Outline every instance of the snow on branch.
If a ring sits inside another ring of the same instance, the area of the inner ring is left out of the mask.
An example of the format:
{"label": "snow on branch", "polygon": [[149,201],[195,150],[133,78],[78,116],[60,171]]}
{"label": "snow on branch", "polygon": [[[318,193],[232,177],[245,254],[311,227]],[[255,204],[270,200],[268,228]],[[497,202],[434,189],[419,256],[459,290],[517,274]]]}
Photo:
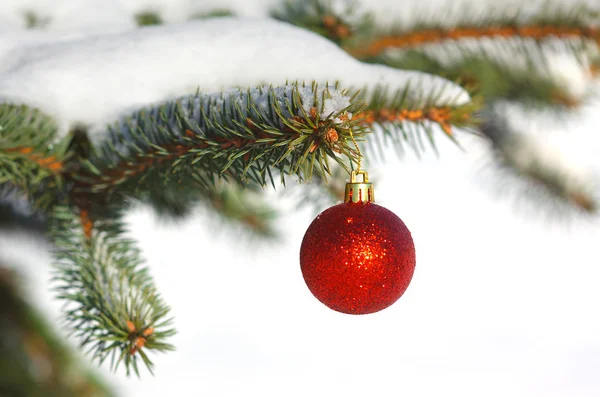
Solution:
{"label": "snow on branch", "polygon": [[[246,88],[262,84],[283,85],[286,81],[327,82],[339,81],[345,87],[352,89],[385,85],[392,90],[404,88],[410,81],[412,89],[409,95],[418,97],[442,86],[444,94],[436,99],[442,104],[449,101],[468,102],[469,96],[464,90],[442,78],[418,72],[404,71],[378,65],[364,64],[352,58],[333,43],[313,33],[274,20],[233,18],[217,18],[176,25],[154,26],[121,33],[92,36],[76,39],[62,39],[58,42],[35,45],[36,40],[28,40],[27,44],[1,52],[0,63],[9,63],[12,67],[0,67],[0,97],[2,101],[18,103],[39,108],[56,119],[63,135],[76,125],[85,125],[101,141],[105,123],[123,113],[143,106],[196,92],[218,92],[235,87]],[[8,37],[17,40],[14,34]]]}
{"label": "snow on branch", "polygon": [[110,128],[110,138],[100,145],[96,154],[84,163],[84,168],[72,177],[75,181],[74,193],[86,195],[93,193],[110,192],[119,187],[120,193],[155,187],[157,183],[164,184],[189,178],[209,188],[217,177],[230,178],[240,183],[257,183],[262,185],[273,180],[276,170],[282,177],[295,174],[300,180],[310,177],[315,169],[322,174],[328,173],[328,158],[344,163],[339,154],[354,160],[357,155],[351,142],[352,135],[359,140],[366,131],[359,120],[353,119],[353,112],[363,109],[363,103],[355,99],[356,95],[337,86],[304,85],[296,83],[277,87],[261,87],[250,90],[232,90],[221,94],[191,95],[156,106],[141,109],[121,119]]}

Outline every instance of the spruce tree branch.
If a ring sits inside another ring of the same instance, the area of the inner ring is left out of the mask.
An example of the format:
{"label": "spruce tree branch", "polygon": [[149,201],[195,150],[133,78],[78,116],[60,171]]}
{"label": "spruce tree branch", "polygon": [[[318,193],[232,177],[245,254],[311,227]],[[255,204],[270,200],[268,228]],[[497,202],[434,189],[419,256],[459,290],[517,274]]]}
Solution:
{"label": "spruce tree branch", "polygon": [[20,161],[0,154],[0,187],[4,189],[17,189],[24,192],[32,209],[37,212],[45,213],[53,206],[56,201],[65,196],[65,183],[60,174],[56,174],[47,170],[42,168],[37,164],[25,161]]}
{"label": "spruce tree branch", "polygon": [[5,396],[46,396],[79,397],[83,395],[90,397],[108,397],[114,395],[98,377],[90,372],[73,353],[71,348],[55,334],[53,324],[34,307],[28,303],[23,293],[18,275],[0,263],[0,375],[0,391]]}
{"label": "spruce tree branch", "polygon": [[315,32],[339,44],[341,44],[356,36],[365,36],[373,29],[373,21],[371,15],[361,12],[357,1],[352,1],[342,2],[331,0],[289,0],[284,2],[281,6],[272,10],[271,15],[272,17]]}
{"label": "spruce tree branch", "polygon": [[273,239],[277,237],[277,232],[274,227],[274,222],[278,215],[277,211],[269,205],[260,192],[250,188],[242,189],[238,184],[231,184],[217,183],[214,189],[209,190],[204,198],[213,210],[224,220],[232,225],[236,225],[256,236],[263,238]]}
{"label": "spruce tree branch", "polygon": [[277,173],[284,184],[286,176],[295,175],[299,181],[310,179],[313,173],[324,176],[329,173],[328,159],[332,159],[348,170],[346,159],[356,161],[357,153],[349,135],[360,141],[375,123],[402,128],[405,121],[411,121],[415,131],[431,132],[425,121],[437,123],[451,136],[451,125],[462,126],[475,124],[470,116],[477,108],[476,103],[454,106],[450,100],[447,106],[436,106],[444,94],[443,87],[425,97],[413,97],[410,83],[396,93],[379,88],[364,89],[359,95],[334,86],[292,84],[280,87],[262,87],[246,91],[237,90],[217,95],[193,95],[138,111],[114,124],[110,131],[111,138],[86,160],[77,172],[67,173],[65,177],[73,187],[71,197],[78,207],[93,210],[89,205],[103,202],[118,208],[130,198],[142,199],[150,197],[158,185],[172,190],[179,186],[195,187],[209,192],[220,177],[244,185],[253,184],[264,185],[269,182],[274,186]]}
{"label": "spruce tree branch", "polygon": [[476,123],[470,116],[477,108],[476,103],[454,106],[450,100],[447,106],[437,106],[445,92],[443,87],[425,97],[414,97],[409,83],[396,93],[379,88],[364,89],[360,94],[354,94],[337,86],[326,86],[293,84],[280,87],[262,87],[246,91],[236,90],[222,94],[205,95],[197,94],[138,111],[114,124],[110,130],[110,138],[73,172],[65,172],[64,177],[71,189],[71,200],[78,207],[94,212],[104,206],[119,210],[130,198],[144,200],[153,196],[157,186],[176,190],[179,185],[210,192],[218,178],[231,180],[244,185],[275,183],[276,174],[284,184],[286,175],[295,175],[300,181],[311,178],[314,172],[323,176],[329,173],[328,159],[333,159],[347,169],[346,158],[356,162],[356,150],[350,139],[351,132],[359,142],[374,124],[398,127],[403,131],[404,121],[411,121],[414,130],[431,133],[426,121],[439,124],[451,137],[451,126],[464,126]]}
{"label": "spruce tree branch", "polygon": [[52,144],[57,132],[57,127],[52,118],[36,109],[22,105],[15,105],[8,103],[0,103],[0,150],[6,149],[27,148],[31,148],[36,151],[47,150],[48,146]]}
{"label": "spruce tree branch", "polygon": [[264,198],[260,188],[250,185],[243,189],[235,183],[225,183],[221,181],[216,181],[214,186],[210,189],[191,180],[183,184],[169,184],[160,189],[149,190],[146,196],[137,198],[142,202],[150,204],[159,216],[169,219],[182,219],[190,214],[195,207],[201,206],[205,207],[211,212],[215,214],[220,222],[224,223],[236,232],[241,232],[250,237],[255,237],[271,239],[278,237],[275,228],[275,222],[278,214]]}
{"label": "spruce tree branch", "polygon": [[547,6],[541,7],[536,15],[528,15],[522,11],[516,14],[510,10],[493,15],[479,16],[472,20],[465,20],[469,15],[454,16],[450,10],[436,10],[436,15],[444,15],[446,20],[457,20],[455,24],[448,26],[442,19],[429,16],[414,24],[409,28],[397,26],[372,33],[371,37],[359,39],[345,46],[346,51],[360,59],[365,59],[379,55],[391,49],[400,49],[405,50],[440,43],[455,45],[464,39],[496,39],[500,40],[513,39],[528,39],[540,42],[553,38],[574,41],[575,49],[582,43],[591,42],[597,45],[600,39],[600,31],[598,24],[599,10],[584,5],[574,6],[550,2]]}
{"label": "spruce tree branch", "polygon": [[575,209],[584,214],[588,215],[597,213],[600,206],[599,187],[594,176],[575,167],[566,158],[559,156],[546,146],[544,141],[533,137],[511,125],[502,106],[495,104],[484,111],[482,116],[485,121],[480,126],[481,133],[489,139],[496,164],[503,172],[504,176],[512,181],[508,184],[519,191],[521,197],[525,198],[531,201],[532,206],[539,206],[540,202],[553,206],[554,215],[569,210]]}
{"label": "spruce tree branch", "polygon": [[498,100],[512,100],[535,104],[561,107],[567,109],[579,106],[583,99],[574,94],[563,84],[558,83],[549,69],[550,61],[541,54],[525,54],[519,66],[506,59],[502,60],[486,54],[474,54],[470,51],[465,51],[464,56],[456,56],[454,60],[431,55],[428,51],[411,50],[378,58],[380,62],[396,68],[417,70],[441,76],[454,81],[459,81],[470,89],[480,95],[487,101]]}
{"label": "spruce tree branch", "polygon": [[164,351],[174,349],[166,340],[175,333],[169,317],[169,309],[159,295],[147,270],[141,266],[140,252],[134,246],[133,242],[124,237],[123,225],[115,220],[96,220],[92,223],[86,211],[79,214],[66,207],[57,206],[51,215],[52,229],[51,235],[57,247],[55,255],[57,260],[54,280],[59,299],[67,300],[66,319],[72,333],[80,339],[82,348],[87,348],[100,363],[109,358],[114,369],[122,363],[129,374],[132,370],[139,375],[139,364],[144,363],[151,372],[153,365],[145,350]]}
{"label": "spruce tree branch", "polygon": [[105,194],[116,193],[135,197],[141,195],[141,190],[192,181],[208,188],[212,187],[216,178],[230,179],[242,184],[274,182],[274,174],[279,173],[283,182],[285,175],[295,175],[301,180],[309,178],[313,172],[328,173],[328,157],[340,162],[339,154],[355,160],[357,155],[350,141],[350,132],[359,140],[367,131],[360,123],[352,119],[352,114],[364,106],[347,91],[334,86],[324,87],[293,84],[281,87],[267,87],[216,95],[193,95],[152,108],[141,110],[111,127],[111,139],[84,163],[81,172],[66,176],[74,181],[74,195]]}
{"label": "spruce tree branch", "polygon": [[407,94],[410,88],[408,85],[404,90],[389,94],[385,88],[379,88],[368,92],[364,92],[362,97],[369,105],[364,111],[357,113],[354,117],[364,125],[374,129],[376,133],[366,143],[371,148],[378,147],[381,154],[382,141],[378,135],[381,131],[384,135],[384,140],[390,139],[397,152],[402,155],[404,151],[403,147],[406,143],[418,154],[425,149],[423,137],[424,134],[431,147],[435,150],[435,143],[434,126],[439,127],[447,137],[458,144],[453,133],[455,127],[470,130],[477,128],[481,120],[477,115],[483,106],[482,96],[473,96],[470,102],[456,106],[452,100],[445,105],[437,105],[436,97],[442,92],[431,92],[428,97],[412,98]]}
{"label": "spruce tree branch", "polygon": [[427,118],[445,125],[466,122],[450,109],[445,113],[434,107],[443,92],[431,92],[427,98],[414,98],[408,86],[398,92],[375,89],[352,93],[337,86],[291,84],[280,87],[269,87],[211,95],[193,95],[138,111],[114,124],[105,143],[89,153],[70,146],[69,155],[75,160],[60,169],[61,189],[56,189],[53,204],[68,203],[68,207],[55,206],[50,217],[53,241],[57,244],[57,267],[55,280],[60,298],[69,302],[66,315],[72,331],[100,362],[110,358],[115,368],[122,363],[130,371],[138,372],[140,362],[151,368],[152,363],[146,353],[147,349],[168,350],[172,348],[165,340],[175,332],[169,326],[168,309],[159,296],[146,270],[140,267],[139,253],[130,241],[123,237],[123,227],[119,222],[120,214],[130,200],[157,197],[151,193],[162,188],[176,194],[176,185],[193,189],[182,202],[202,194],[224,216],[268,236],[271,232],[267,222],[272,216],[271,210],[236,194],[215,188],[215,181],[223,179],[246,186],[274,183],[278,175],[283,183],[286,176],[294,176],[300,180],[310,179],[313,174],[325,176],[331,171],[327,159],[333,159],[347,170],[349,161],[357,161],[357,153],[351,138],[361,141],[373,124],[384,122],[381,118],[367,121],[367,116],[381,116],[383,108],[398,112],[397,121],[407,117],[400,109],[424,109]]}
{"label": "spruce tree branch", "polygon": [[21,159],[35,164],[40,168],[53,174],[58,174],[64,167],[62,159],[61,161],[54,155],[43,153],[38,153],[34,152],[34,147],[28,146],[24,147],[4,148],[3,154],[14,159]]}
{"label": "spruce tree branch", "polygon": [[64,181],[62,176],[67,158],[68,138],[58,142],[54,142],[57,126],[50,117],[32,108],[8,104],[0,104],[0,186],[18,188],[26,194],[35,209],[45,210],[51,207],[57,197],[64,196],[59,193],[64,187]]}

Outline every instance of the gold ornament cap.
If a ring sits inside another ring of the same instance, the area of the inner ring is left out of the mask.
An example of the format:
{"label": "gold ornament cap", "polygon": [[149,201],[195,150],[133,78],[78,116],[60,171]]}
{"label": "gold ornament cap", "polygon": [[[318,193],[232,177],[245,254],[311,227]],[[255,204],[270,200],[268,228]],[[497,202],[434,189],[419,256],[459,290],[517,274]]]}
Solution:
{"label": "gold ornament cap", "polygon": [[[346,203],[350,202],[355,203],[372,203],[375,201],[373,184],[368,181],[368,173],[363,170],[354,170],[351,174],[351,180],[346,185],[344,202]],[[358,175],[362,175],[363,182],[358,182]]]}

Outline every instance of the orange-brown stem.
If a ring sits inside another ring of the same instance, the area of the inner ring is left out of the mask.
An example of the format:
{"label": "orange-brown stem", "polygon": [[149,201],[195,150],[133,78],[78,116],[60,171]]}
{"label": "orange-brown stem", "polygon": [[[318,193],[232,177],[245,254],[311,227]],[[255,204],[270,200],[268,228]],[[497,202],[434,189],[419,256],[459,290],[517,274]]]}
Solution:
{"label": "orange-brown stem", "polygon": [[460,27],[446,30],[442,29],[430,29],[420,30],[404,34],[382,36],[375,39],[364,47],[348,48],[347,51],[356,57],[361,58],[379,55],[385,50],[395,48],[402,49],[437,43],[446,40],[457,40],[471,38],[481,39],[486,37],[493,38],[507,38],[514,37],[531,38],[537,40],[553,37],[564,39],[578,37],[600,41],[600,29],[591,26],[583,28],[573,27],[563,27],[536,25],[528,26],[503,26],[465,27]]}
{"label": "orange-brown stem", "polygon": [[[117,184],[126,178],[137,175],[145,171],[152,166],[160,165],[168,161],[171,161],[184,155],[195,149],[204,149],[210,146],[207,140],[197,139],[194,144],[186,145],[181,144],[175,145],[168,145],[162,146],[162,150],[157,150],[137,156],[136,161],[125,161],[121,163],[113,169],[106,170],[105,174],[98,179],[98,183],[113,185]],[[246,125],[255,133],[255,137],[249,138],[242,138],[238,137],[230,138],[214,138],[214,141],[220,144],[220,148],[224,150],[232,148],[241,148],[253,144],[262,139],[275,138],[275,136],[267,133],[254,123],[251,119],[246,119]],[[337,140],[337,132],[328,131],[326,135],[326,142],[333,145]],[[323,140],[318,136],[313,139],[310,149],[312,151],[316,150]],[[290,128],[284,127],[283,131],[290,134],[291,141],[298,138],[299,134]],[[317,114],[317,109],[313,107],[308,112],[315,123]],[[81,187],[94,185],[94,182],[80,182],[76,183]],[[185,132],[186,137],[193,139],[195,135],[190,129]],[[299,117],[295,117],[290,120],[300,123],[305,123],[304,119]],[[313,128],[317,132],[322,126],[324,122],[321,122]],[[248,160],[250,155],[246,154],[243,159]]]}
{"label": "orange-brown stem", "polygon": [[[407,110],[408,109],[397,110],[383,109],[373,110],[357,113],[354,117],[358,119],[363,119],[363,123],[370,125],[374,123],[391,122],[401,122],[405,121],[416,122],[428,120],[437,123],[447,135],[451,136],[453,135],[451,123],[451,119],[453,116],[449,107],[434,108],[427,109]],[[470,116],[466,112],[463,116],[466,121]]]}
{"label": "orange-brown stem", "polygon": [[[155,150],[146,154],[137,156],[137,162],[126,161],[122,162],[114,169],[106,170],[105,174],[100,178],[102,183],[110,182],[117,183],[127,177],[134,176],[143,172],[152,166],[163,164],[165,162],[179,157],[184,155],[193,149],[208,147],[208,144],[200,143],[195,146],[174,145],[162,146],[163,150]],[[163,153],[165,151],[169,154],[163,155],[159,155],[159,153]],[[79,185],[85,185],[81,181]]]}
{"label": "orange-brown stem", "polygon": [[80,219],[84,233],[85,237],[89,240],[91,239],[92,235],[93,223],[91,219],[87,210],[82,209],[80,212]]}
{"label": "orange-brown stem", "polygon": [[[194,145],[168,145],[162,146],[162,150],[157,150],[138,156],[135,162],[125,161],[121,163],[113,169],[106,170],[104,175],[99,178],[98,183],[108,184],[112,185],[117,184],[126,178],[134,176],[142,173],[152,166],[160,165],[185,155],[194,149],[204,149],[210,146],[207,141],[201,140]],[[254,139],[243,139],[238,137],[230,139],[223,138],[215,140],[220,143],[220,148],[224,150],[234,147],[240,148],[256,142],[259,139],[264,138],[264,136],[259,136]],[[93,185],[93,182],[77,182],[80,187]],[[193,134],[191,131],[187,131],[186,135]]]}

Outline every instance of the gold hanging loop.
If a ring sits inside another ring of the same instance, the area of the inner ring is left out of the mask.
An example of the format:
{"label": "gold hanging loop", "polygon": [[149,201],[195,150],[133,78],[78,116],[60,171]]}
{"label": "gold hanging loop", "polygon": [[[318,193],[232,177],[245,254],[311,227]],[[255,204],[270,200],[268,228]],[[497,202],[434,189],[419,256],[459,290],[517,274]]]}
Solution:
{"label": "gold hanging loop", "polygon": [[[359,170],[353,170],[351,174],[351,180],[346,185],[344,202],[361,203],[372,203],[375,201],[373,184],[368,181],[368,175],[367,171],[358,169]],[[358,176],[362,174],[362,181],[358,182]]]}

